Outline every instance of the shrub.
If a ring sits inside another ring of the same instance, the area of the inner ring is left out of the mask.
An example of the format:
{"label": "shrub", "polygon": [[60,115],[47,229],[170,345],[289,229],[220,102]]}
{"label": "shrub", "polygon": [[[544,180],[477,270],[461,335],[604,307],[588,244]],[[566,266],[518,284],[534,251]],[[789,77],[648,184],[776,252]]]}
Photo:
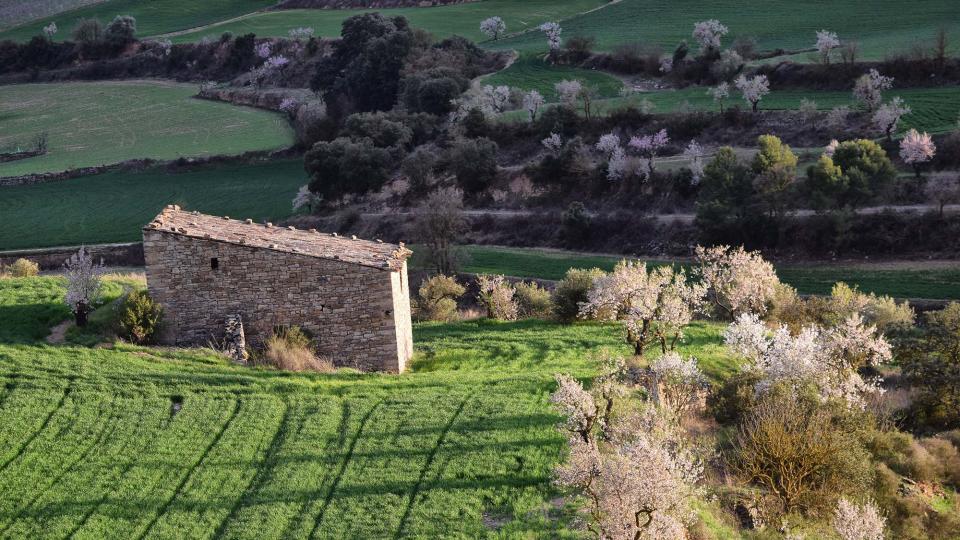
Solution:
{"label": "shrub", "polygon": [[896,178],[897,172],[883,148],[871,140],[860,139],[852,141],[844,141],[837,146],[832,157],[824,155],[819,158],[818,163],[807,168],[807,186],[812,204],[819,209],[845,205],[856,206],[863,204],[882,191]]}
{"label": "shrub", "polygon": [[553,305],[550,291],[544,288],[535,282],[523,282],[515,285],[515,294],[518,306],[518,315],[522,318],[529,318],[548,319],[552,314],[552,309]]}
{"label": "shrub", "polygon": [[32,261],[23,258],[19,258],[12,264],[6,267],[5,271],[13,277],[29,277],[39,275],[39,265]]}
{"label": "shrub", "polygon": [[73,40],[79,43],[93,43],[101,40],[103,35],[103,27],[99,20],[92,18],[79,20],[72,31]]}
{"label": "shrub", "polygon": [[580,308],[580,304],[587,301],[588,293],[597,279],[605,275],[604,271],[598,268],[590,269],[569,269],[562,280],[558,282],[553,295],[553,312],[558,319],[565,322],[571,322],[577,319]]}
{"label": "shrub", "polygon": [[424,281],[418,292],[419,297],[416,304],[416,319],[423,320],[449,322],[457,319],[457,299],[466,292],[465,287],[458,283],[454,277],[440,275],[436,275]]}
{"label": "shrub", "polygon": [[295,371],[314,371],[324,373],[332,372],[334,368],[330,361],[316,356],[313,349],[312,340],[297,326],[278,329],[265,343],[264,358],[268,363],[282,370]]}
{"label": "shrub", "polygon": [[449,170],[455,174],[459,185],[466,193],[477,193],[487,188],[496,177],[497,171],[497,144],[488,139],[483,138],[479,139],[460,139],[453,147],[449,149],[445,157],[445,161]]}
{"label": "shrub", "polygon": [[816,399],[802,400],[788,390],[783,392],[769,392],[741,422],[732,447],[729,460],[734,469],[747,479],[762,486],[779,504],[773,511],[813,510],[831,505],[844,493],[857,493],[863,490],[868,474],[869,456],[859,443],[854,433],[826,406],[816,403]]}
{"label": "shrub", "polygon": [[911,421],[918,425],[940,429],[951,429],[960,427],[960,303],[952,302],[944,310],[927,313],[927,320],[922,335],[904,348],[899,357],[903,367],[903,373],[918,393],[913,405]]}
{"label": "shrub", "polygon": [[118,332],[121,337],[133,343],[140,344],[152,342],[160,328],[163,316],[162,306],[151,298],[145,290],[136,290],[128,293],[119,307]]}
{"label": "shrub", "polygon": [[559,232],[560,237],[565,245],[576,247],[584,244],[590,236],[592,219],[583,203],[579,201],[573,201],[563,213],[561,217],[561,226]]}
{"label": "shrub", "polygon": [[419,190],[426,187],[428,179],[432,175],[438,160],[434,147],[420,146],[406,156],[401,165],[401,172],[409,179],[411,186],[414,190]]}
{"label": "shrub", "polygon": [[518,313],[518,306],[514,298],[515,292],[514,287],[501,275],[488,276],[479,274],[477,281],[479,291],[477,299],[485,309],[487,318],[499,320],[516,320]]}
{"label": "shrub", "polygon": [[412,139],[412,130],[402,123],[389,119],[385,113],[380,112],[376,113],[359,113],[351,115],[346,119],[343,135],[359,141],[368,137],[375,146],[382,148],[403,147],[410,143]]}
{"label": "shrub", "polygon": [[104,32],[104,36],[105,40],[113,44],[122,45],[134,40],[136,32],[136,21],[134,17],[127,15],[117,15],[107,26]]}
{"label": "shrub", "polygon": [[341,137],[329,142],[319,141],[305,155],[305,168],[311,177],[309,187],[311,191],[329,200],[348,194],[361,194],[377,190],[387,181],[392,161],[390,153],[386,150],[375,146],[371,140],[366,138],[356,141]]}

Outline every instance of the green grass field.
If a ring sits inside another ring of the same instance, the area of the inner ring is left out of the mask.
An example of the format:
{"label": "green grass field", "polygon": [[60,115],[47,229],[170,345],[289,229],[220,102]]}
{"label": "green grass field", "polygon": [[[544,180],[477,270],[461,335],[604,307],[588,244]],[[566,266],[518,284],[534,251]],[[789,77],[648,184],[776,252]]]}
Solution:
{"label": "green grass field", "polygon": [[[960,112],[960,87],[939,87],[935,88],[895,88],[884,93],[889,98],[901,96],[912,110],[911,114],[905,116],[899,127],[901,132],[913,128],[933,133],[941,133],[955,130]],[[597,72],[567,69],[555,71],[548,68],[539,60],[532,59],[528,61],[533,67],[525,67],[523,63],[515,72],[513,66],[486,79],[489,84],[505,84],[525,89],[537,89],[550,101],[556,101],[554,84],[564,78],[579,78],[599,88],[601,96],[615,95],[621,83],[611,76]],[[694,110],[718,111],[718,107],[703,87],[689,87],[685,89],[644,92],[625,98],[615,97],[596,101],[592,107],[597,114],[605,114],[630,105],[636,106],[643,100],[649,100],[654,106],[653,113],[670,113],[686,106]],[[764,110],[797,110],[802,99],[810,99],[816,102],[819,109],[826,110],[842,105],[850,106],[855,111],[857,106],[850,91],[774,90],[761,101],[759,109]],[[738,105],[742,108],[749,109],[749,105],[734,90],[724,106]],[[502,116],[506,120],[516,120],[525,118],[524,111],[512,111]],[[583,77],[567,71],[579,71]]]}
{"label": "green grass field", "polygon": [[[946,268],[923,268],[921,264],[914,268],[890,269],[874,268],[849,264],[821,264],[816,266],[777,265],[777,273],[782,280],[798,289],[801,294],[829,294],[834,283],[840,281],[857,286],[864,291],[904,298],[960,300],[960,264]],[[500,274],[512,276],[556,280],[562,278],[568,268],[587,268],[596,267],[610,271],[622,257],[583,254],[563,251],[479,246],[467,246],[465,249],[470,260],[462,267],[465,272]],[[654,260],[655,263],[672,263],[672,261]]]}
{"label": "green grass field", "polygon": [[301,160],[292,159],[258,164],[244,164],[207,167],[191,172],[172,174],[156,169],[139,172],[114,172],[62,181],[22,186],[0,188],[0,250],[35,247],[132,241],[141,240],[141,228],[167,204],[178,204],[185,208],[212,214],[259,220],[284,218],[291,213],[291,202],[298,188],[307,181]]}
{"label": "green grass field", "polygon": [[0,87],[0,146],[27,145],[42,131],[48,134],[49,153],[36,157],[0,164],[0,177],[114,163],[134,158],[174,159],[180,157],[195,157],[285,148],[293,143],[293,131],[284,117],[268,111],[193,98],[197,91],[196,85],[148,81],[114,81],[110,82],[14,85]]}
{"label": "green grass field", "polygon": [[78,20],[89,18],[98,18],[105,26],[117,15],[132,15],[137,19],[138,36],[148,36],[196,27],[235,17],[274,5],[276,0],[226,0],[204,1],[180,0],[107,0],[96,4],[60,13],[40,19],[0,32],[0,40],[9,39],[25,41],[40,33],[40,29],[52,22],[56,22],[60,30],[56,37],[57,40],[69,39],[70,32]]}
{"label": "green grass field", "polygon": [[286,36],[290,29],[304,26],[314,28],[316,35],[327,37],[339,36],[343,19],[357,14],[376,10],[388,16],[405,16],[412,26],[429,30],[435,37],[440,39],[456,34],[478,42],[489,39],[479,31],[479,24],[483,19],[496,15],[504,19],[508,33],[519,32],[535,27],[548,20],[561,20],[604,5],[604,0],[523,0],[483,0],[485,1],[430,8],[407,8],[372,10],[283,10],[256,14],[234,21],[175,36],[174,41],[193,41],[205,36],[218,36],[225,31],[241,34],[251,32],[261,36]]}
{"label": "green grass field", "polygon": [[[957,16],[956,5],[952,0],[931,0],[923,3],[922,9],[904,9],[903,3],[892,0],[856,0],[839,3],[820,0],[774,0],[759,4],[742,0],[730,2],[706,2],[695,0],[664,2],[653,0],[623,0],[588,14],[571,18],[562,22],[564,37],[579,35],[593,37],[599,50],[611,50],[621,43],[639,42],[661,46],[671,52],[682,39],[692,43],[691,33],[695,22],[708,19],[718,19],[731,30],[724,40],[728,45],[739,36],[751,36],[757,40],[759,50],[812,48],[815,42],[815,31],[825,28],[837,32],[841,39],[860,42],[863,58],[880,59],[887,53],[906,49],[917,43],[932,41],[936,31],[942,27],[956,37],[960,31],[960,20]],[[506,39],[494,46],[501,48],[510,48],[526,52],[546,52],[546,44],[542,34],[530,33]],[[956,51],[958,47],[954,38],[951,50]]]}
{"label": "green grass field", "polygon": [[[558,370],[589,378],[594,372],[592,357],[601,348],[627,353],[616,326],[592,324],[565,326],[537,321],[502,323],[483,321],[415,326],[417,356],[412,373],[399,376],[357,374],[349,371],[326,375],[294,374],[232,365],[206,351],[150,349],[119,345],[109,350],[29,344],[55,321],[55,316],[0,337],[0,493],[17,494],[0,499],[0,536],[22,538],[220,538],[386,538],[427,537],[574,538],[569,510],[558,505],[549,472],[562,456],[564,443],[547,399]],[[55,278],[0,279],[0,329],[39,305],[56,312],[62,284]],[[717,378],[732,367],[720,348],[718,325],[699,323],[692,327],[684,352],[699,354],[709,375]],[[174,401],[183,407],[173,415]]]}

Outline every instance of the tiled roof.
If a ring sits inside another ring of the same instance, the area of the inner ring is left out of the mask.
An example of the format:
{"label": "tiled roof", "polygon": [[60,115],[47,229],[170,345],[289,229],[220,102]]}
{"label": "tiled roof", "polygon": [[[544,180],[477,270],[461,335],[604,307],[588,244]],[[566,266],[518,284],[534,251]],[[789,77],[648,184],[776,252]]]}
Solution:
{"label": "tiled roof", "polygon": [[399,245],[340,236],[335,233],[322,233],[313,229],[303,230],[292,227],[277,227],[270,223],[264,224],[255,223],[248,219],[243,221],[182,210],[179,206],[169,205],[144,227],[144,231],[157,231],[189,237],[218,241],[247,246],[334,260],[392,271],[400,270],[404,261],[412,252],[401,243]]}

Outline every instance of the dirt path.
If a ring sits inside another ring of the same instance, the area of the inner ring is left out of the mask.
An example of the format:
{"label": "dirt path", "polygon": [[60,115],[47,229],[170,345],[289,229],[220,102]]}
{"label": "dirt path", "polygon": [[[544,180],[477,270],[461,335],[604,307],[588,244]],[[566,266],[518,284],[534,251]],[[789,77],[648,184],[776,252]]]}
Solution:
{"label": "dirt path", "polygon": [[65,336],[67,331],[75,325],[74,319],[68,319],[53,327],[49,335],[45,339],[47,343],[55,345],[62,344],[65,342]]}

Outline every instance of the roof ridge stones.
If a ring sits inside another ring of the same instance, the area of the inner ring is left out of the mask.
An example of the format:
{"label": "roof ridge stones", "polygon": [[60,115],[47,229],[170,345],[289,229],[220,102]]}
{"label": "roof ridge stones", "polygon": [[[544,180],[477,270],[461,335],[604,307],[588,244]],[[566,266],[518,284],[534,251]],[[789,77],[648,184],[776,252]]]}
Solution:
{"label": "roof ridge stones", "polygon": [[144,231],[153,231],[221,242],[333,260],[391,271],[400,271],[405,261],[412,253],[402,242],[398,244],[385,243],[379,239],[375,241],[358,239],[354,236],[347,238],[334,233],[322,233],[314,229],[305,230],[292,227],[276,227],[272,223],[258,224],[249,219],[243,221],[231,219],[227,216],[215,216],[186,211],[175,205],[169,205],[149,223],[144,227]]}

